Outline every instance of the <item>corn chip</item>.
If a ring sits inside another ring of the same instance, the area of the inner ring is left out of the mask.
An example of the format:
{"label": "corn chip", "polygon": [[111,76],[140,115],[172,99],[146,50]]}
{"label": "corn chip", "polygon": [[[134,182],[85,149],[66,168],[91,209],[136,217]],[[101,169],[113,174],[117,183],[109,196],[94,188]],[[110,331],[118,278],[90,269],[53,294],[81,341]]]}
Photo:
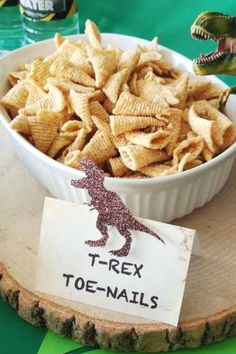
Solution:
{"label": "corn chip", "polygon": [[130,169],[134,171],[140,170],[143,167],[153,162],[162,161],[164,161],[168,159],[166,152],[159,150],[151,150],[139,145],[130,145],[122,147],[119,148],[119,152],[123,161],[124,164]]}

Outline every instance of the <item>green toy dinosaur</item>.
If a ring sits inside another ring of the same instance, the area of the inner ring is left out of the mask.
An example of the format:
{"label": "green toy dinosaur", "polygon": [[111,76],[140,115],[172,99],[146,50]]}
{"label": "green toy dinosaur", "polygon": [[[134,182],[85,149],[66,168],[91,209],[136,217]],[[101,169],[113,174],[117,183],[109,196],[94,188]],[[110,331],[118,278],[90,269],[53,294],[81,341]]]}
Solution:
{"label": "green toy dinosaur", "polygon": [[[214,51],[206,54],[202,54],[193,61],[193,66],[194,72],[198,75],[223,74],[236,75],[236,16],[231,16],[218,12],[204,12],[198,16],[191,27],[191,34],[194,39],[202,40],[206,40],[210,39],[218,42],[218,48]],[[226,104],[228,98],[231,93],[236,93],[236,87],[233,87],[223,92],[220,98],[220,105],[223,106]]]}
{"label": "green toy dinosaur", "polygon": [[205,40],[210,39],[218,42],[218,46],[217,50],[201,56],[194,60],[194,72],[199,75],[220,74],[222,73],[232,75],[236,75],[236,16],[230,16],[217,12],[205,12],[199,15],[191,27],[191,33],[192,37],[201,40]]}

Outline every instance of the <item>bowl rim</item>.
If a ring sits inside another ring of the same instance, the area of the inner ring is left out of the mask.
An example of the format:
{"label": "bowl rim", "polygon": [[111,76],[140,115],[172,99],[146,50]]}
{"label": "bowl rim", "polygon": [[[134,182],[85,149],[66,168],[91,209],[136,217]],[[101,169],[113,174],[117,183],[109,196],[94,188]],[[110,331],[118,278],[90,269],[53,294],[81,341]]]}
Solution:
{"label": "bowl rim", "polygon": [[[188,170],[171,175],[164,176],[136,178],[129,178],[105,176],[105,182],[112,185],[116,184],[127,185],[150,185],[155,184],[157,185],[175,181],[192,176],[196,176],[220,163],[223,160],[227,159],[236,152],[236,141],[233,144],[221,153],[210,160],[200,165]],[[65,165],[50,157],[39,150],[35,147],[19,133],[12,129],[9,123],[4,115],[2,115],[0,110],[0,120],[10,135],[12,135],[17,141],[20,144],[37,159],[41,160],[42,162],[51,167],[56,169],[65,174],[70,174],[73,178],[77,177],[79,178],[84,175],[84,172]],[[0,59],[0,65],[6,61],[11,57],[31,48],[34,48],[40,45],[53,42],[53,38],[51,38],[16,49]],[[108,37],[117,37],[132,38],[147,44],[150,42],[146,39],[122,34],[112,33],[101,33],[102,39]],[[158,44],[158,47],[162,50],[169,52],[190,64],[192,63],[191,59],[174,50]],[[214,75],[210,76],[223,87],[228,88],[228,85]],[[77,35],[65,36],[65,38],[71,39],[84,38],[86,34],[75,34]]]}

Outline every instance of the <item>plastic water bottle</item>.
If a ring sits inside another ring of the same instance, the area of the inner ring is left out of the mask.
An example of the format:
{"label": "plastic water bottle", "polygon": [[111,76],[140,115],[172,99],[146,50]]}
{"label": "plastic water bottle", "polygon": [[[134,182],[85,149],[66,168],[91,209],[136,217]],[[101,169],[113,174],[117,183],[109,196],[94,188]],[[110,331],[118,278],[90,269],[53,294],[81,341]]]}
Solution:
{"label": "plastic water bottle", "polygon": [[19,0],[20,4],[20,10],[22,17],[22,22],[23,26],[25,43],[30,44],[42,40],[53,37],[56,32],[57,32],[63,35],[69,35],[79,33],[79,21],[78,14],[77,5],[75,0]]}
{"label": "plastic water bottle", "polygon": [[22,27],[21,18],[18,5],[18,0],[0,0],[0,49],[8,50],[12,50],[22,45],[23,36],[23,32]]}

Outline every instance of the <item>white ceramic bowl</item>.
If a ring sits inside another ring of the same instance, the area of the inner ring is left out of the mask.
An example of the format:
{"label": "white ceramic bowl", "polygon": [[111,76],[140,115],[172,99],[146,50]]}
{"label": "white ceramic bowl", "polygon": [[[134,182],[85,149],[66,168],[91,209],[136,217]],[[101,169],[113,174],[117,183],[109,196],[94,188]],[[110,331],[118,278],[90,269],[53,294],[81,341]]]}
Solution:
{"label": "white ceramic bowl", "polygon": [[[229,175],[233,162],[236,149],[236,142],[231,147],[210,161],[193,169],[174,175],[148,179],[128,179],[105,177],[105,183],[107,188],[118,193],[134,215],[164,221],[169,221],[190,213],[195,209],[202,206],[221,190]],[[83,173],[79,171],[63,165],[42,153],[25,140],[22,136],[9,127],[10,118],[4,109],[0,106],[0,119],[11,140],[17,154],[35,176],[55,197],[74,202],[88,202],[88,196],[85,190],[72,188],[69,180],[83,177]],[[16,70],[19,64],[30,62],[37,57],[49,55],[54,49],[54,40],[47,40],[15,51],[0,60],[0,97],[6,92],[9,87],[7,83],[7,73],[12,70]],[[146,45],[147,41],[139,38],[113,34],[103,34],[102,38],[104,45],[111,44],[123,49],[135,48],[137,44]],[[189,59],[173,51],[160,46],[162,54],[176,66],[191,72],[192,63]],[[236,123],[236,99],[231,97],[227,105],[227,115]],[[212,81],[216,83],[222,88],[228,87],[215,77],[211,77]],[[69,38],[78,40],[78,35]],[[84,39],[84,34],[79,37]]]}

